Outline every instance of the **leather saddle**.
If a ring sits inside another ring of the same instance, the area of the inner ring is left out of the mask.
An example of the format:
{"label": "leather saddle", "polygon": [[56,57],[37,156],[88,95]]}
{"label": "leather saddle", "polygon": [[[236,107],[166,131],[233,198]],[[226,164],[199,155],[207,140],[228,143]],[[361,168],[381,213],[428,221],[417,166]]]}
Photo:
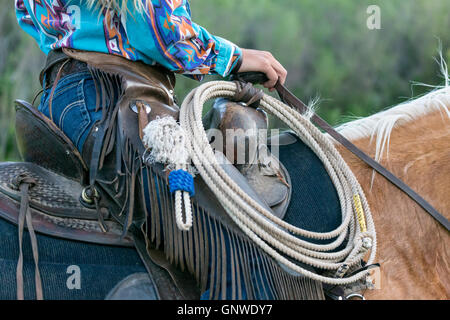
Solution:
{"label": "leather saddle", "polygon": [[83,191],[87,184],[88,176],[87,165],[74,145],[56,125],[29,104],[19,100],[16,104],[16,134],[19,151],[25,162],[8,162],[0,164],[0,203],[5,206],[0,212],[0,216],[13,223],[17,224],[21,195],[13,180],[20,176],[28,176],[36,181],[29,192],[29,203],[33,225],[38,232],[54,236],[75,240],[102,244],[132,246],[133,242],[129,235],[122,237],[122,227],[106,212],[104,216],[108,231],[104,232],[97,221],[98,214],[96,209],[82,201]]}
{"label": "leather saddle", "polygon": [[[76,147],[55,124],[25,101],[17,100],[16,105],[16,134],[19,151],[25,162],[0,164],[0,198],[2,202],[14,201],[16,208],[11,215],[4,211],[0,211],[0,215],[12,222],[18,220],[14,217],[21,199],[20,191],[11,183],[18,175],[27,175],[38,181],[30,191],[30,208],[32,212],[33,224],[37,231],[50,235],[76,240],[104,244],[132,246],[132,241],[129,235],[122,237],[122,227],[106,210],[104,215],[107,231],[103,231],[97,222],[98,218],[96,208],[83,201],[83,193],[88,184],[89,171],[88,166]],[[230,168],[234,161],[226,153],[227,145],[226,140],[222,151],[226,158],[218,153],[227,170],[244,189],[261,203],[272,209],[275,215],[282,218],[288,206],[291,194],[290,179],[288,172],[277,158],[269,152],[259,152],[260,147],[267,147],[266,144],[253,145],[254,150],[245,150],[246,154],[253,154],[256,159],[247,160],[242,164]],[[208,129],[219,128],[225,135],[227,129],[236,129],[239,121],[247,128],[251,126],[259,130],[267,130],[266,117],[261,111],[245,107],[237,103],[219,99],[204,119]],[[278,165],[281,177],[271,172],[266,175],[261,169],[261,162],[268,163],[260,157],[268,157]],[[281,142],[288,140],[289,135],[281,135]],[[255,137],[247,134],[239,138],[250,139]],[[115,202],[111,201],[108,207],[115,207]]]}
{"label": "leather saddle", "polygon": [[[274,215],[282,220],[287,210],[292,192],[291,182],[289,173],[277,157],[270,151],[269,146],[280,143],[280,137],[268,137],[268,118],[264,111],[225,99],[217,99],[212,108],[203,119],[204,126],[215,150],[223,153],[227,159],[227,164],[233,164],[246,181],[245,190],[261,203],[270,208]],[[289,139],[290,135],[282,134],[281,139],[285,142],[295,143],[295,139]],[[234,180],[243,180],[238,177]]]}
{"label": "leather saddle", "polygon": [[[141,139],[143,129],[147,123],[161,116],[179,117],[173,95],[174,76],[142,64],[131,62],[119,57],[69,49],[64,52],[70,57],[87,63],[95,79],[99,94],[98,104],[103,109],[103,118],[94,127],[87,140],[82,155],[57,126],[25,101],[16,101],[16,130],[18,146],[24,162],[0,164],[0,216],[14,223],[18,223],[22,196],[16,177],[28,177],[32,179],[28,194],[32,225],[37,232],[73,240],[120,246],[135,246],[155,283],[158,297],[164,299],[197,299],[209,286],[211,298],[224,298],[224,288],[230,280],[235,288],[232,298],[239,298],[245,288],[248,299],[257,296],[258,287],[250,275],[248,261],[259,261],[264,268],[258,272],[279,277],[279,283],[273,283],[270,289],[275,298],[323,298],[321,284],[297,275],[292,275],[254,246],[225,213],[220,204],[200,177],[195,178],[196,195],[193,199],[193,211],[196,224],[188,233],[179,231],[174,224],[173,199],[168,189],[167,173],[162,165],[147,166],[142,159],[146,151]],[[247,193],[282,218],[289,204],[291,193],[291,185],[288,172],[276,157],[268,151],[273,139],[255,144],[246,143],[244,163],[237,163],[226,148],[242,140],[249,142],[254,136],[246,134],[225,141],[224,147],[215,149],[228,173]],[[208,127],[225,133],[229,129],[250,129],[267,130],[267,120],[264,112],[230,101],[218,100],[204,120]],[[222,266],[228,263],[245,273],[229,280],[216,274],[227,272]],[[234,254],[230,262],[224,254],[223,237],[227,237]],[[282,134],[278,143],[292,143],[296,140]],[[220,279],[216,284],[210,280],[216,277]],[[148,186],[148,195],[144,190],[144,185]],[[286,291],[284,286],[293,287]]]}

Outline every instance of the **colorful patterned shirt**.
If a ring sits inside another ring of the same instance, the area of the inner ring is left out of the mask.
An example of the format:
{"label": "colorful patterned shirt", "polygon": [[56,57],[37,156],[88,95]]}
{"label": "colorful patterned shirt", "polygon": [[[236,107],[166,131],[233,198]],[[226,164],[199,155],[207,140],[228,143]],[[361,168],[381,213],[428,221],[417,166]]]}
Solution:
{"label": "colorful patterned shirt", "polygon": [[20,26],[37,41],[42,51],[46,54],[52,50],[63,47],[114,54],[135,61],[139,60],[151,65],[159,64],[174,72],[185,74],[199,80],[206,74],[217,74],[225,77],[234,69],[242,54],[241,49],[234,44],[220,37],[212,35],[202,27],[192,22],[189,4],[187,0],[143,0],[146,10],[144,14],[137,13],[133,7],[133,1],[128,1],[129,13],[125,19],[112,10],[88,9],[85,0],[15,0],[16,15]]}

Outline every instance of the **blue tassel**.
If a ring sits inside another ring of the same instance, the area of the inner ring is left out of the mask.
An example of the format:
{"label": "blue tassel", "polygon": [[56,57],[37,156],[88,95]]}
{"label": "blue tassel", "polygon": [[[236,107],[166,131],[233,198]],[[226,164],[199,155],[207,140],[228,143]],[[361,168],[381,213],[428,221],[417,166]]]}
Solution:
{"label": "blue tassel", "polygon": [[177,191],[184,191],[189,192],[189,193],[191,197],[195,195],[194,182],[192,175],[188,172],[184,170],[174,170],[176,171],[172,171],[169,175],[169,184],[170,192],[173,193]]}

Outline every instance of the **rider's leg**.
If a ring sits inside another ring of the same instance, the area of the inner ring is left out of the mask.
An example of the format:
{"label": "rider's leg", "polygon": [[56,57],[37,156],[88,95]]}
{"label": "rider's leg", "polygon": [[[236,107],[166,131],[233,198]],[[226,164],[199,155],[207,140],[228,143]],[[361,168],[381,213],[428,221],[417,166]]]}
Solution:
{"label": "rider's leg", "polygon": [[[60,79],[57,84],[52,95],[52,85],[44,91],[38,110],[53,121],[68,137],[74,144],[80,152],[81,152],[89,132],[93,125],[101,118],[102,110],[96,111],[96,91],[94,81],[89,71],[74,73]],[[50,115],[50,99],[51,103],[52,115]]]}

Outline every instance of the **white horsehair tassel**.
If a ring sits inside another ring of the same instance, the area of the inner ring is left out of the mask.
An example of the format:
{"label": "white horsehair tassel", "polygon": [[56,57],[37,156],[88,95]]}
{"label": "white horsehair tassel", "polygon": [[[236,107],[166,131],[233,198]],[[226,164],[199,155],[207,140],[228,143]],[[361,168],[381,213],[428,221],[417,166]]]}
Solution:
{"label": "white horsehair tassel", "polygon": [[[143,141],[144,145],[149,149],[149,153],[144,157],[144,161],[148,164],[161,163],[165,164],[167,170],[183,170],[188,171],[189,154],[186,145],[186,140],[184,130],[178,124],[174,118],[169,117],[158,118],[150,122],[143,130],[144,134]],[[175,215],[178,228],[183,231],[188,231],[192,226],[192,210],[190,196],[189,192],[178,190],[175,193]],[[182,208],[182,203],[184,199],[185,217],[185,221],[183,221]]]}

